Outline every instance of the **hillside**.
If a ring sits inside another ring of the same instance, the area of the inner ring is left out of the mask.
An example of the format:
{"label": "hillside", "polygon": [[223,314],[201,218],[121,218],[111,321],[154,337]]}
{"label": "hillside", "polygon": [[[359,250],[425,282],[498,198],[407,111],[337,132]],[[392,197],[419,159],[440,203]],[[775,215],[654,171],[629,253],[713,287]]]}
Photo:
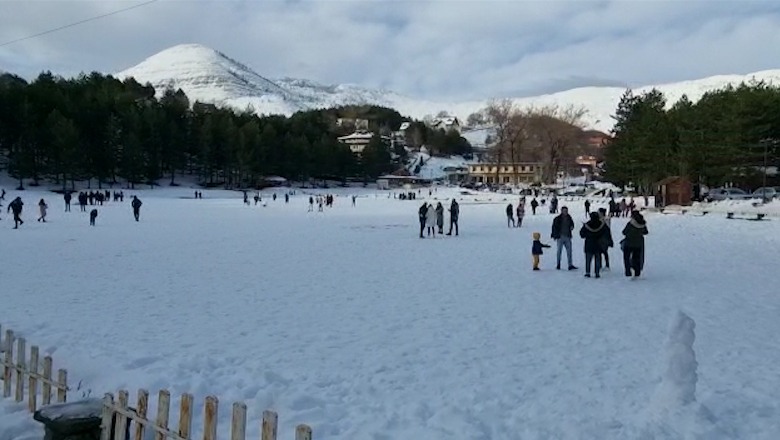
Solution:
{"label": "hillside", "polygon": [[[351,85],[329,85],[306,79],[289,78],[269,79],[255,72],[247,66],[213,49],[197,44],[185,44],[166,49],[115,75],[120,79],[132,77],[142,83],[150,82],[161,93],[166,87],[181,88],[191,99],[244,109],[250,107],[259,114],[289,114],[302,110],[352,104],[371,104],[391,107],[406,115],[419,118],[445,110],[462,119],[484,107],[488,101],[451,102],[416,99],[390,91]],[[588,128],[607,132],[614,126],[611,117],[625,89],[617,87],[584,87],[541,96],[513,98],[519,107],[535,107],[555,105],[584,107],[587,111],[584,121]],[[694,102],[708,91],[750,80],[761,80],[774,84],[780,84],[780,69],[740,75],[722,75],[680,82],[645,86],[634,90],[639,93],[656,87],[666,95],[671,104],[685,94]]]}

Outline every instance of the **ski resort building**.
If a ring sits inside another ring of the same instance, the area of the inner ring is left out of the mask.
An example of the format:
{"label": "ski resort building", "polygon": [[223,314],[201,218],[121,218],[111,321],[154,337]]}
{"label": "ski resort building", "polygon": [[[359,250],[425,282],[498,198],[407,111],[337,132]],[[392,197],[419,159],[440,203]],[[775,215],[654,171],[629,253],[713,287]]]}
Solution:
{"label": "ski resort building", "polygon": [[[374,133],[365,131],[357,131],[351,134],[337,138],[339,142],[343,143],[349,146],[351,152],[354,154],[360,155],[375,135]],[[392,138],[386,136],[382,136],[382,140],[389,144]]]}
{"label": "ski resort building", "polygon": [[542,181],[543,171],[543,165],[538,162],[516,162],[518,163],[497,164],[483,163],[469,164],[469,180],[474,183],[495,184],[537,183]]}

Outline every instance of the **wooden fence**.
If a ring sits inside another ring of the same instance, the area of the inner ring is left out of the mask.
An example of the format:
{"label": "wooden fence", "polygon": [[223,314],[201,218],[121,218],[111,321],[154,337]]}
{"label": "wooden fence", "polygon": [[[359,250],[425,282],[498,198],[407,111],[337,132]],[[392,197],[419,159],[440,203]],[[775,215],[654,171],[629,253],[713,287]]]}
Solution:
{"label": "wooden fence", "polygon": [[[39,346],[30,346],[29,357],[25,338],[15,337],[14,332],[8,328],[5,333],[5,338],[0,345],[0,353],[2,357],[0,364],[3,368],[3,397],[8,398],[14,395],[16,402],[24,402],[26,393],[29,412],[34,412],[38,409],[39,387],[40,383],[40,402],[42,406],[52,403],[52,393],[56,391],[56,402],[66,402],[69,389],[67,385],[67,371],[59,368],[56,381],[52,378],[53,362],[51,356],[45,356],[40,363]],[[2,335],[2,328],[0,324],[0,335]]]}
{"label": "wooden fence", "polygon": [[[149,392],[142,389],[138,391],[136,408],[129,408],[129,393],[124,390],[118,391],[116,401],[111,393],[106,394],[103,400],[101,431],[101,440],[125,440],[125,436],[128,432],[131,440],[143,440],[147,430],[154,432],[154,440],[191,440],[193,396],[186,393],[181,396],[177,427],[169,427],[170,393],[166,390],[159,391],[156,417],[153,421],[148,418]],[[202,440],[217,440],[218,399],[212,395],[205,398]],[[246,440],[247,406],[242,402],[235,402],[232,407],[232,414],[230,434],[230,440]],[[262,440],[277,440],[277,414],[272,411],[264,411],[260,427]],[[297,426],[295,432],[295,440],[312,440],[312,431],[310,427],[302,424]]]}

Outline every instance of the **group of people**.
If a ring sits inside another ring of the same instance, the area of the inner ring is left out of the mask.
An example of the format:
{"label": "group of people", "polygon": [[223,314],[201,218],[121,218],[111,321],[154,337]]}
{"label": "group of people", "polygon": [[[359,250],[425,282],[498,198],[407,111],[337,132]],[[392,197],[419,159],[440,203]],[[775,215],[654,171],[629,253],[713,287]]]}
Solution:
{"label": "group of people", "polygon": [[[92,205],[97,204],[102,205],[104,201],[110,200],[111,194],[109,191],[101,192],[103,191],[95,192],[90,191],[89,193],[84,192],[80,192],[77,197],[82,212],[86,212],[86,206],[88,202]],[[13,213],[14,225],[14,230],[25,223],[22,218],[24,203],[19,195],[8,204],[7,213]],[[49,206],[42,197],[38,203],[39,215],[37,221],[45,224]],[[142,205],[141,200],[134,195],[131,204],[135,221],[140,221],[140,209]],[[70,212],[72,197],[71,192],[66,192],[63,196],[65,204],[65,212]],[[96,219],[98,215],[98,210],[94,208],[89,212],[91,226],[95,226]],[[114,201],[123,200],[124,196],[123,192],[114,192]],[[6,193],[3,189],[3,198]]]}
{"label": "group of people", "polygon": [[[419,237],[425,238],[424,233],[427,227],[427,236],[435,238],[437,230],[439,234],[444,234],[444,207],[440,201],[435,207],[432,203],[425,202],[418,208],[418,217],[420,226]],[[453,229],[456,236],[458,235],[459,203],[453,198],[448,210],[450,221],[449,230],[446,235],[452,235]]]}
{"label": "group of people", "polygon": [[[602,269],[610,269],[609,248],[614,246],[611,228],[611,220],[605,208],[601,208],[597,211],[590,212],[588,221],[580,228],[579,235],[584,241],[585,265],[585,277],[591,278],[591,267],[595,278],[600,278]],[[635,279],[639,277],[642,271],[644,263],[644,236],[649,233],[645,219],[639,211],[633,210],[630,215],[630,219],[622,231],[624,238],[619,242],[623,254],[624,270],[625,276]],[[572,249],[572,241],[575,227],[575,223],[568,211],[567,207],[562,207],[560,215],[555,217],[552,224],[551,238],[557,242],[557,257],[556,269],[561,270],[561,263],[562,251],[566,250],[568,270],[574,270],[579,269],[573,264]],[[540,258],[543,253],[543,248],[552,247],[541,242],[541,234],[536,231],[533,235],[532,253],[533,263],[533,270],[539,270]]]}

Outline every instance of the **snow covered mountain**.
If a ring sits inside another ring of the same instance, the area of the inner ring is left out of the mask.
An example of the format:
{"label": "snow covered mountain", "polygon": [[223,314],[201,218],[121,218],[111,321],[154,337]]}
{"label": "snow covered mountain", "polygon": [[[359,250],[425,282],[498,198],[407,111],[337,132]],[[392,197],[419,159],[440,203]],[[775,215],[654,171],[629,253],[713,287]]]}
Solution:
{"label": "snow covered mountain", "polygon": [[[197,44],[186,44],[172,47],[155,54],[137,65],[116,74],[117,78],[133,77],[141,83],[151,83],[161,94],[167,87],[180,88],[192,99],[241,109],[250,108],[260,114],[291,114],[295,111],[351,104],[375,104],[394,108],[403,114],[418,118],[445,110],[463,119],[484,107],[488,101],[444,102],[417,99],[386,90],[368,88],[355,85],[327,85],[304,79],[287,78],[271,79],[261,76],[245,65],[213,49]],[[583,87],[556,93],[533,97],[513,98],[519,107],[536,107],[554,105],[584,107],[587,111],[584,121],[587,127],[607,132],[613,127],[611,118],[625,89],[617,87]],[[754,79],[780,85],[780,69],[740,75],[722,75],[694,80],[635,88],[637,94],[656,87],[665,94],[671,106],[685,94],[694,102],[708,91]]]}

